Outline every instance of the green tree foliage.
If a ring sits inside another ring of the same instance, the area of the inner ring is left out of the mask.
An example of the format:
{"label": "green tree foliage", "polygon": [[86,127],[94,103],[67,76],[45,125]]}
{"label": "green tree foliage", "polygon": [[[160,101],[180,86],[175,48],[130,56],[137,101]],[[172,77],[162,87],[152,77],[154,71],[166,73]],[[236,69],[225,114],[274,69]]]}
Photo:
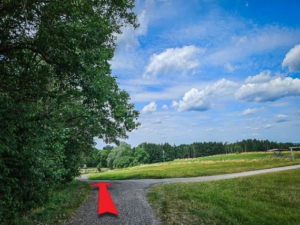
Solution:
{"label": "green tree foliage", "polygon": [[100,161],[99,152],[99,150],[95,148],[92,148],[91,150],[86,153],[85,154],[82,160],[85,162],[82,162],[88,166],[86,167],[96,167]]}
{"label": "green tree foliage", "polygon": [[149,155],[149,163],[163,162],[163,154],[161,145],[152,143],[148,143],[144,142],[144,143],[139,144],[138,148],[139,147],[145,150]]}
{"label": "green tree foliage", "polygon": [[96,167],[99,172],[101,172],[101,168],[103,168],[103,167],[101,162],[99,162]]}
{"label": "green tree foliage", "polygon": [[0,145],[0,223],[10,221],[21,213],[46,201],[50,189],[55,183],[68,181],[78,174],[78,166],[81,156],[86,153],[95,151],[93,138],[97,136],[107,142],[118,142],[119,138],[126,138],[127,134],[138,126],[136,120],[139,114],[129,102],[129,94],[119,88],[115,77],[111,76],[110,66],[108,62],[113,56],[115,49],[115,34],[120,33],[120,27],[127,25],[136,27],[136,15],[130,11],[134,7],[133,0],[117,1],[113,0],[57,1],[34,0],[32,1],[0,1]]}
{"label": "green tree foliage", "polygon": [[[115,148],[106,156],[106,153],[103,153],[103,159],[106,159],[107,164],[111,169],[116,168],[121,168],[147,163],[154,163],[158,162],[171,161],[178,158],[192,158],[213,155],[220,154],[239,153],[248,151],[265,151],[271,148],[289,149],[287,148],[294,145],[291,143],[280,143],[274,142],[267,140],[263,140],[249,139],[247,140],[242,140],[242,141],[229,144],[226,141],[225,143],[219,142],[195,142],[189,145],[185,144],[171,146],[170,144],[166,143],[162,144],[148,143],[145,142],[136,147],[131,150],[129,145],[123,142],[119,146]],[[99,152],[101,153],[103,150]]]}
{"label": "green tree foliage", "polygon": [[134,157],[128,156],[121,156],[123,157],[118,158],[118,160],[116,164],[116,168],[124,168],[132,166],[137,165],[137,161]]}
{"label": "green tree foliage", "polygon": [[103,150],[108,150],[108,151],[113,149],[114,147],[110,145],[105,145],[107,146],[103,147]]}
{"label": "green tree foliage", "polygon": [[274,148],[285,149],[294,145],[293,143],[279,143],[266,140],[246,139],[248,140],[236,141],[238,142],[228,144],[226,141],[225,143],[219,142],[195,142],[189,145],[185,144],[181,144],[177,146],[172,146],[167,143],[162,144],[148,143],[142,143],[138,146],[143,149],[148,153],[149,157],[149,163],[153,163],[173,160],[177,158],[192,158],[213,155],[219,154],[238,153],[242,152],[263,151]]}
{"label": "green tree foliage", "polygon": [[143,149],[139,147],[131,149],[131,146],[125,142],[121,142],[120,145],[112,149],[108,154],[102,150],[99,152],[101,159],[101,167],[105,163],[102,163],[106,156],[106,161],[107,165],[110,169],[119,168],[123,168],[133,166],[140,164],[148,163],[149,161],[149,154]]}
{"label": "green tree foliage", "polygon": [[134,154],[134,158],[138,161],[136,162],[140,163],[144,164],[149,163],[149,154],[143,149],[139,147],[137,147],[136,149],[135,147]]}
{"label": "green tree foliage", "polygon": [[113,169],[117,167],[118,161],[119,161],[121,157],[126,156],[132,157],[133,155],[133,153],[131,149],[131,146],[125,142],[120,142],[118,146],[112,149],[108,155],[106,160],[107,162],[107,167],[111,169]]}
{"label": "green tree foliage", "polygon": [[100,162],[98,163],[100,163],[102,168],[104,167],[105,169],[107,166],[107,160],[109,152],[108,150],[100,150],[98,153],[98,157]]}
{"label": "green tree foliage", "polygon": [[107,167],[111,169],[114,169],[115,168],[119,158],[123,156],[124,154],[125,148],[123,147],[117,147],[113,149],[112,149],[108,155],[107,160],[106,158],[107,163]]}

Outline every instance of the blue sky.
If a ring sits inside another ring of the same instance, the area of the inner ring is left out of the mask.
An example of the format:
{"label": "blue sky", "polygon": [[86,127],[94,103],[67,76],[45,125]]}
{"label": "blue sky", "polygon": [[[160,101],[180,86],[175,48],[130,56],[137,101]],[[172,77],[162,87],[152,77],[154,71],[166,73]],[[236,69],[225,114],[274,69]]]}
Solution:
{"label": "blue sky", "polygon": [[[277,0],[256,1],[194,0],[185,1],[177,0],[149,0],[147,1],[136,1],[135,11],[141,26],[135,30],[129,27],[122,29],[123,33],[117,36],[118,47],[111,63],[112,75],[119,77],[118,81],[121,88],[129,92],[132,102],[141,113],[139,121],[142,125],[136,130],[130,133],[126,141],[134,147],[143,142],[179,144],[186,143],[209,141],[233,142],[244,139],[268,139],[274,141],[300,142],[300,2],[289,0],[285,1]],[[105,144],[97,139],[97,147],[102,148]]]}

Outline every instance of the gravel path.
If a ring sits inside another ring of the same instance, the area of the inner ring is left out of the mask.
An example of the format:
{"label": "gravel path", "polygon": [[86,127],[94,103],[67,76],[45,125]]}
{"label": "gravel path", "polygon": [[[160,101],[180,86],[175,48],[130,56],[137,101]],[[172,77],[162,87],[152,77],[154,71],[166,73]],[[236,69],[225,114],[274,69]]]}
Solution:
{"label": "gravel path", "polygon": [[[132,180],[127,180],[105,181],[114,184],[114,186],[107,187],[118,211],[120,215],[116,216],[109,214],[105,214],[98,216],[97,212],[98,200],[98,187],[93,189],[83,204],[76,212],[67,225],[93,225],[97,224],[110,225],[153,225],[160,224],[160,221],[156,218],[153,210],[147,201],[146,196],[151,187],[156,184],[163,183],[190,182],[198,182],[228,179],[254,175],[264,173],[280,171],[300,168],[300,165],[293,165],[295,166],[290,166],[268,169],[252,171],[221,175],[187,178],[154,179]],[[81,180],[90,183],[90,184],[99,182],[101,181],[89,180],[87,179],[87,175],[83,175],[77,180]]]}

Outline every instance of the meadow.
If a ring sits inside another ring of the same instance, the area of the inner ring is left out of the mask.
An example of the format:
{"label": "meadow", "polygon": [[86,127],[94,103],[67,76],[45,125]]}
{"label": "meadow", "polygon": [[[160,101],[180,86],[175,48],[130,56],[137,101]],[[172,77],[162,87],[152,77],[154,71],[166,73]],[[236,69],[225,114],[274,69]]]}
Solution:
{"label": "meadow", "polygon": [[88,179],[95,180],[139,179],[155,178],[158,179],[167,178],[190,177],[214,175],[221,174],[225,174],[255,170],[271,168],[285,166],[289,165],[300,164],[300,153],[296,152],[295,155],[295,160],[290,160],[289,152],[285,152],[282,157],[274,157],[272,153],[264,153],[257,152],[253,153],[232,154],[224,155],[218,155],[205,157],[185,159],[176,160],[168,162],[142,165],[121,169],[116,169],[105,172],[90,174]]}
{"label": "meadow", "polygon": [[191,225],[195,224],[263,224],[268,225],[295,224],[299,224],[300,218],[300,175],[300,169],[295,169],[287,171],[257,175],[249,177],[207,182],[187,183],[161,184],[154,187],[148,195],[148,199],[151,204],[164,225],[178,224],[179,225],[187,224]]}

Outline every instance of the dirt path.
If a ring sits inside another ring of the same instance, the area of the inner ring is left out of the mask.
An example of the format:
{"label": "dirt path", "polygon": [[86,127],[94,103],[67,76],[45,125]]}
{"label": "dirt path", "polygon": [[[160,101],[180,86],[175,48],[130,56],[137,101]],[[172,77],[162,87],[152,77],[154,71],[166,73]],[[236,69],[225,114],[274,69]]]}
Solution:
{"label": "dirt path", "polygon": [[[110,225],[152,225],[160,224],[160,221],[156,218],[153,210],[147,201],[146,196],[151,187],[156,184],[161,183],[192,182],[200,182],[218,180],[235,178],[254,175],[264,173],[281,171],[300,168],[300,165],[293,165],[295,166],[290,166],[268,169],[252,171],[221,175],[187,178],[156,179],[130,180],[126,180],[106,181],[115,185],[108,188],[110,194],[113,199],[119,214],[118,216],[107,214],[97,216],[98,196],[98,188],[94,188],[86,200],[71,219],[68,224],[71,225],[93,225],[97,224]],[[89,180],[87,179],[87,175],[85,175],[77,179],[93,184],[101,181]]]}

